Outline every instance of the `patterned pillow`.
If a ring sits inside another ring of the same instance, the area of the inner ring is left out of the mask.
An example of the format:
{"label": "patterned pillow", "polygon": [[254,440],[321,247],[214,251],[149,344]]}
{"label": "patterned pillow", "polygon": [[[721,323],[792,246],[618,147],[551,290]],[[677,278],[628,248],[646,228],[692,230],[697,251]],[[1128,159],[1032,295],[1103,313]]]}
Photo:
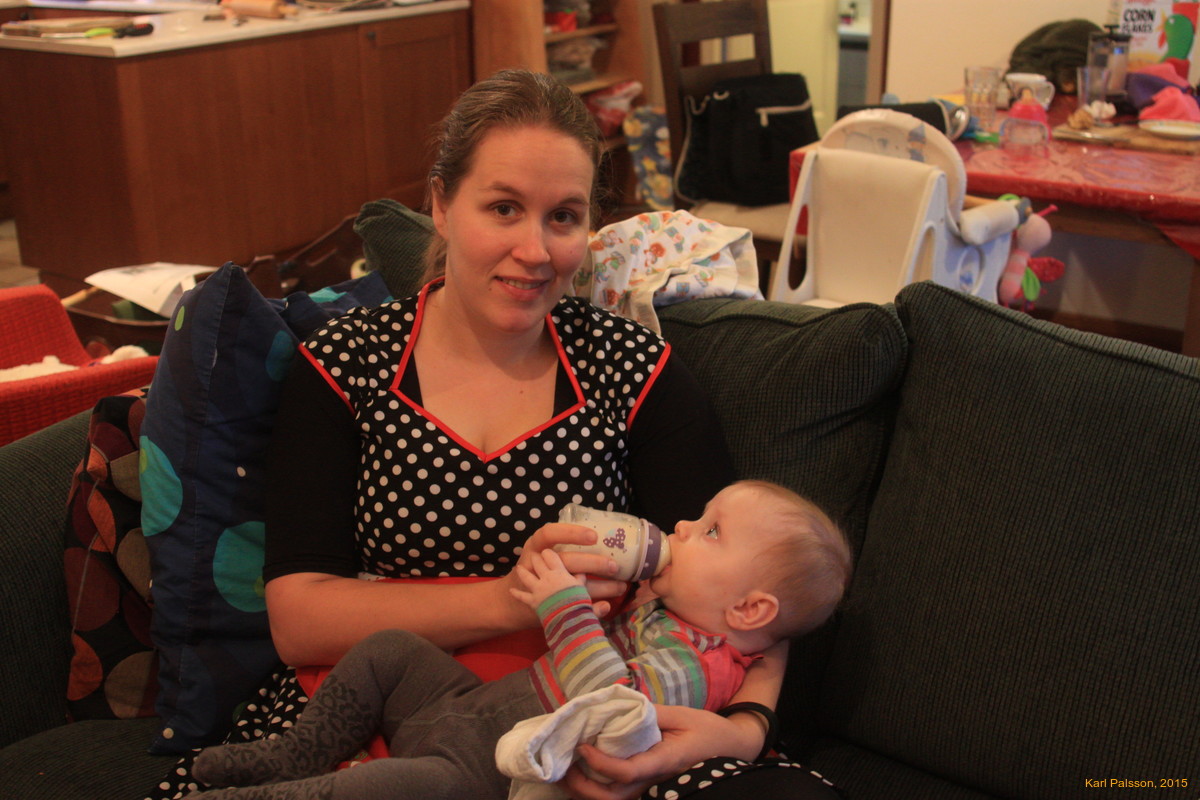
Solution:
{"label": "patterned pillow", "polygon": [[376,305],[391,299],[382,277],[378,273],[310,295],[296,293],[283,300],[265,300],[238,266],[227,264],[183,297],[172,317],[150,393],[141,439],[142,524],[152,561],[154,614],[150,633],[159,651],[159,696],[156,704],[163,728],[151,748],[154,753],[179,752],[218,740],[231,725],[238,706],[273,669],[278,660],[270,639],[261,574],[264,540],[263,490],[266,451],[281,384],[300,341],[325,322],[358,305]]}
{"label": "patterned pillow", "polygon": [[150,568],[140,520],[141,497],[138,476],[138,440],[145,411],[145,389],[99,400],[92,413],[87,438],[87,450],[72,480],[64,557],[65,575],[71,616],[73,653],[67,694],[69,714],[73,720],[130,718],[153,716],[157,681],[157,666],[150,634]]}

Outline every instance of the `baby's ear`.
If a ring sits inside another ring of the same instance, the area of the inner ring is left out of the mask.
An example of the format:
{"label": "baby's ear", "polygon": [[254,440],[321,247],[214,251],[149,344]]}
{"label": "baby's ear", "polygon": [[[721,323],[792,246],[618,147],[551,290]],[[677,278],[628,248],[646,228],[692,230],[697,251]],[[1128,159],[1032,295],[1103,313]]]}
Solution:
{"label": "baby's ear", "polygon": [[779,602],[775,595],[757,590],[754,590],[732,606],[726,609],[725,615],[727,623],[731,629],[745,631],[757,630],[767,625],[775,619],[779,611]]}

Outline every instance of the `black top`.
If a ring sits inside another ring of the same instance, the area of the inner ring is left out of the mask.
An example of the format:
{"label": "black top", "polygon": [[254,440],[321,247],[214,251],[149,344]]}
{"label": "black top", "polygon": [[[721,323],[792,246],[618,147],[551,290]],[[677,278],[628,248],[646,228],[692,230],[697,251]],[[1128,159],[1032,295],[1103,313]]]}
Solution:
{"label": "black top", "polygon": [[560,352],[553,418],[495,453],[481,453],[423,409],[412,353],[419,330],[428,288],[420,296],[372,309],[359,309],[321,329],[305,344],[283,388],[268,468],[266,580],[303,570],[350,577],[362,572],[386,576],[499,575],[506,573],[526,539],[568,502],[631,511],[670,531],[677,520],[698,518],[706,502],[733,479],[732,465],[713,410],[692,375],[656,333],[574,298],[565,298],[549,315]]}

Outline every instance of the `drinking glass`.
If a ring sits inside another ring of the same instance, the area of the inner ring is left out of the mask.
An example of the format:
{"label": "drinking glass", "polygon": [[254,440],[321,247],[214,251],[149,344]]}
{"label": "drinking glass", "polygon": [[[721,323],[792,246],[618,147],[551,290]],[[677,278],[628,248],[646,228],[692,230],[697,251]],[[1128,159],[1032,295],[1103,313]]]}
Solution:
{"label": "drinking glass", "polygon": [[990,132],[996,130],[996,111],[998,90],[1002,79],[1002,71],[999,67],[983,66],[965,67],[964,76],[964,87],[965,103],[971,115],[977,119],[977,129]]}
{"label": "drinking glass", "polygon": [[1094,101],[1105,101],[1108,93],[1109,77],[1109,69],[1096,66],[1079,66],[1077,70],[1077,108],[1084,108]]}

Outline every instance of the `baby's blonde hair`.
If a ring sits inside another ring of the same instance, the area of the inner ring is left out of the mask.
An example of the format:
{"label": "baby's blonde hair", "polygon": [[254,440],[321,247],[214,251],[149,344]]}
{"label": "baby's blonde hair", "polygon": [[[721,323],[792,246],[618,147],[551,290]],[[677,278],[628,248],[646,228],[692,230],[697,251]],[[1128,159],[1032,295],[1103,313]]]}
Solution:
{"label": "baby's blonde hair", "polygon": [[762,531],[773,539],[755,561],[762,564],[763,590],[774,594],[779,601],[779,615],[765,629],[779,639],[795,637],[816,629],[832,616],[843,597],[852,575],[852,555],[844,533],[819,506],[789,489],[767,481],[747,480],[735,484],[760,491],[773,501],[765,510],[769,515],[769,530]]}

